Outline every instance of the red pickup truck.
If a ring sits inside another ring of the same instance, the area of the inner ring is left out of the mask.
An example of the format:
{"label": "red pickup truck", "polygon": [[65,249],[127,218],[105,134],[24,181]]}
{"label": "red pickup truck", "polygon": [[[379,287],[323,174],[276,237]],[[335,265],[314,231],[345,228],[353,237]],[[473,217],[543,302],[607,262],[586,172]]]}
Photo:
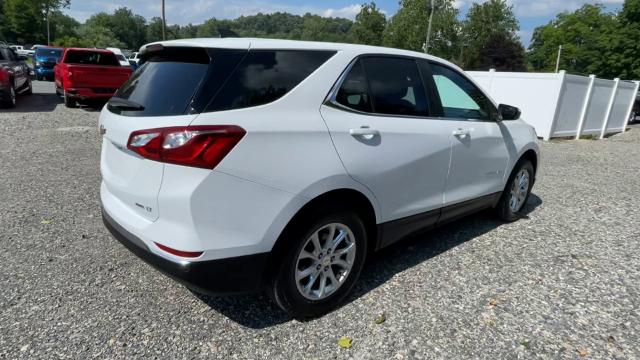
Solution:
{"label": "red pickup truck", "polygon": [[66,48],[54,70],[56,94],[64,96],[64,102],[67,107],[76,107],[78,100],[110,98],[123,83],[127,81],[133,71],[130,66],[121,66],[114,53],[110,51],[100,49]]}

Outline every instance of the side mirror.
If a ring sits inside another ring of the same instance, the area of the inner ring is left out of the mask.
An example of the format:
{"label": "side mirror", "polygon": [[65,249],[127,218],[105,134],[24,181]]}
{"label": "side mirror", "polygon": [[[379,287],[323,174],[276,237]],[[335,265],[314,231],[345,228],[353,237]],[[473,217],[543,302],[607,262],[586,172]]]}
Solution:
{"label": "side mirror", "polygon": [[521,114],[521,112],[519,108],[512,106],[503,104],[499,104],[498,110],[502,118],[502,120],[516,120],[520,118]]}

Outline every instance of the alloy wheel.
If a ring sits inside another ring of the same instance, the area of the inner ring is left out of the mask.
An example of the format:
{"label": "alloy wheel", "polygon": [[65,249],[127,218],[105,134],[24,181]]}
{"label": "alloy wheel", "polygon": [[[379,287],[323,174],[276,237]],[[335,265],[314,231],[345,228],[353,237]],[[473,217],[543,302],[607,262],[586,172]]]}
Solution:
{"label": "alloy wheel", "polygon": [[513,213],[520,211],[523,206],[529,190],[529,182],[530,180],[528,171],[525,169],[521,169],[517,174],[514,179],[512,184],[510,193],[509,204],[510,208]]}
{"label": "alloy wheel", "polygon": [[297,258],[295,270],[295,279],[298,290],[303,297],[312,300],[321,300],[328,297],[344,284],[349,275],[354,263],[356,254],[356,242],[352,231],[346,225],[338,223],[332,223],[323,226],[312,234],[306,241]]}

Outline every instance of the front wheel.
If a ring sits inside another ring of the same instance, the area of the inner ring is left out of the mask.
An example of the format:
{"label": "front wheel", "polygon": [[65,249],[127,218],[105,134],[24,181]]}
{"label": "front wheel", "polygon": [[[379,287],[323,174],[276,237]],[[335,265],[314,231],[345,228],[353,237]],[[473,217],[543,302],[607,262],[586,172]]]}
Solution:
{"label": "front wheel", "polygon": [[359,276],[365,261],[367,250],[366,230],[362,221],[354,212],[339,212],[316,219],[303,221],[289,233],[292,241],[280,264],[270,290],[270,295],[280,307],[294,317],[300,319],[316,317],[326,313],[336,307],[352,289]]}
{"label": "front wheel", "polygon": [[7,90],[4,101],[2,102],[2,106],[6,108],[14,108],[16,105],[16,92],[13,84],[11,83]]}
{"label": "front wheel", "polygon": [[32,95],[33,93],[33,85],[31,79],[27,79],[27,84],[26,82],[24,94],[27,95]]}
{"label": "front wheel", "polygon": [[532,163],[527,160],[521,160],[515,167],[509,179],[496,208],[496,212],[499,218],[504,221],[511,222],[515,221],[520,217],[522,210],[528,199],[533,185],[534,173],[534,169]]}

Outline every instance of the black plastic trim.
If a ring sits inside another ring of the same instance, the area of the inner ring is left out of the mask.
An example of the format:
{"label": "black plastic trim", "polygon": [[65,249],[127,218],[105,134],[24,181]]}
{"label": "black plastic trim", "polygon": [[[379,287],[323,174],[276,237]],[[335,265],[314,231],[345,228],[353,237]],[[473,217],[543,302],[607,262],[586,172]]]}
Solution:
{"label": "black plastic trim", "polygon": [[376,251],[390,245],[408,236],[419,232],[432,229],[458,219],[475,212],[485,209],[495,207],[500,199],[502,192],[498,192],[487,195],[474,199],[418,214],[378,224],[378,237],[376,245]]}
{"label": "black plastic trim", "polygon": [[176,263],[168,260],[151,252],[143,241],[123,228],[102,209],[102,218],[106,227],[116,239],[137,256],[160,271],[199,293],[215,295],[220,294],[236,294],[260,291],[264,284],[262,280],[266,269],[269,253],[262,253],[244,256],[205,261],[196,261],[180,263]]}

